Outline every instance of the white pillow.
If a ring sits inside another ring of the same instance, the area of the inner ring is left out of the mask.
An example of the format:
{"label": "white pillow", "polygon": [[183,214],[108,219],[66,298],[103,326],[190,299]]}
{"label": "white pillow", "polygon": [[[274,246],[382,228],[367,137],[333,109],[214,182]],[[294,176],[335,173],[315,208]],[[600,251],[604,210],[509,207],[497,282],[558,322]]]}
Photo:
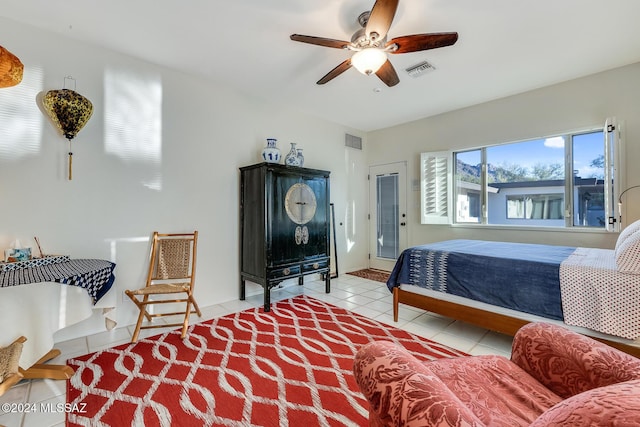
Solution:
{"label": "white pillow", "polygon": [[626,239],[634,233],[640,230],[640,220],[637,220],[625,227],[620,233],[616,242],[615,249],[618,250],[618,249]]}
{"label": "white pillow", "polygon": [[618,248],[615,249],[615,253],[616,263],[619,271],[625,273],[640,274],[640,233],[633,233],[625,239]]}

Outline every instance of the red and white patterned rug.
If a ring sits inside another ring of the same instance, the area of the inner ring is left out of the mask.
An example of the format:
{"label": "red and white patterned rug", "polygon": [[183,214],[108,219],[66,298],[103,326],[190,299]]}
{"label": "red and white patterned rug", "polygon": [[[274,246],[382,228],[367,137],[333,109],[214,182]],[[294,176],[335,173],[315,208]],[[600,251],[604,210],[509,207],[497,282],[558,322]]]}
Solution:
{"label": "red and white patterned rug", "polygon": [[299,296],[288,300],[274,303],[270,312],[265,313],[262,308],[251,309],[190,326],[188,339],[182,341],[178,330],[68,360],[67,364],[77,371],[68,383],[67,401],[73,412],[67,413],[67,426],[326,426],[363,426],[368,424],[368,404],[359,391],[352,373],[353,356],[362,345],[374,340],[387,340],[399,343],[423,360],[463,355],[463,353],[307,296]]}

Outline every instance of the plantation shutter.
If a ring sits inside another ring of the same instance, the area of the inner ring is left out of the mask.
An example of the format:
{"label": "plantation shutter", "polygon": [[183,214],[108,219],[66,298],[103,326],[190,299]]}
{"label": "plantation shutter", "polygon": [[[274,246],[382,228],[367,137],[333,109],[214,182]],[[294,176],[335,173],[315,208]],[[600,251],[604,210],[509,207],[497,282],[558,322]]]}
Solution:
{"label": "plantation shutter", "polygon": [[421,224],[449,224],[451,214],[449,206],[449,195],[451,164],[451,152],[439,152],[421,153],[420,161],[421,179]]}
{"label": "plantation shutter", "polygon": [[604,184],[605,216],[607,219],[606,230],[612,232],[620,231],[622,218],[621,207],[621,189],[624,188],[624,171],[622,170],[624,155],[624,149],[622,136],[622,128],[621,123],[614,118],[607,118],[604,129],[605,141]]}

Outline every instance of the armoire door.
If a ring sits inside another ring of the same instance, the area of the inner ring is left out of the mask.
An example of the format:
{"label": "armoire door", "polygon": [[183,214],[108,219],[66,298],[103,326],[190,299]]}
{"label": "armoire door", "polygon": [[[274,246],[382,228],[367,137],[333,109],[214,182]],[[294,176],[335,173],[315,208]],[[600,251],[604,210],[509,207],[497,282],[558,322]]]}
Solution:
{"label": "armoire door", "polygon": [[[327,239],[328,233],[328,216],[326,199],[328,190],[327,185],[327,179],[323,177],[303,177],[301,182],[311,189],[315,198],[315,212],[309,221],[301,225],[303,232],[303,250],[305,259],[321,256],[325,256],[328,252],[328,243]],[[309,235],[305,240],[305,235]]]}
{"label": "armoire door", "polygon": [[274,172],[271,175],[270,192],[267,196],[269,207],[266,214],[271,217],[267,219],[267,227],[270,227],[267,234],[271,241],[266,244],[269,252],[267,256],[270,266],[283,264],[300,261],[304,258],[304,254],[302,246],[296,243],[296,232],[297,224],[293,222],[287,212],[286,203],[287,193],[291,197],[291,188],[296,184],[300,182],[300,176]]}

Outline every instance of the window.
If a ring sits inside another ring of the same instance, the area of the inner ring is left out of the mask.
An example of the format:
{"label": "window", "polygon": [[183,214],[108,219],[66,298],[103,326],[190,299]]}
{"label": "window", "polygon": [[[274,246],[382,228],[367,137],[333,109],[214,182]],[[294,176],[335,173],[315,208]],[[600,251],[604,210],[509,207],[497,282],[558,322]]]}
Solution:
{"label": "window", "polygon": [[[446,187],[438,186],[439,194],[447,193],[451,199],[449,204],[443,203],[439,218],[447,217],[449,223],[597,228],[616,229],[617,207],[615,194],[620,186],[615,175],[622,176],[619,168],[621,147],[615,122],[611,121],[602,128],[569,133],[531,140],[495,145],[447,153],[451,160],[448,164],[452,179],[448,182],[442,169],[431,167],[429,173],[425,173],[424,162],[422,171],[423,189],[431,182],[447,183]],[[428,216],[423,215],[423,223],[433,223]],[[429,158],[429,153],[423,153],[422,159]],[[423,204],[427,201],[423,190]],[[449,213],[448,206],[453,208]]]}
{"label": "window", "polygon": [[481,196],[483,185],[482,153],[480,149],[470,151],[454,153],[455,181],[455,191],[456,222],[465,223],[477,223],[481,222],[483,216],[481,212],[482,200]]}
{"label": "window", "polygon": [[591,132],[582,134],[574,135],[572,139],[572,169],[574,173],[573,225],[587,227],[591,226],[604,227],[606,223],[605,218],[604,192],[605,156],[602,140],[602,133]]}
{"label": "window", "polygon": [[537,219],[539,220],[546,219],[558,220],[563,219],[563,196],[559,194],[530,194],[526,195],[515,195],[507,196],[507,219]]}

